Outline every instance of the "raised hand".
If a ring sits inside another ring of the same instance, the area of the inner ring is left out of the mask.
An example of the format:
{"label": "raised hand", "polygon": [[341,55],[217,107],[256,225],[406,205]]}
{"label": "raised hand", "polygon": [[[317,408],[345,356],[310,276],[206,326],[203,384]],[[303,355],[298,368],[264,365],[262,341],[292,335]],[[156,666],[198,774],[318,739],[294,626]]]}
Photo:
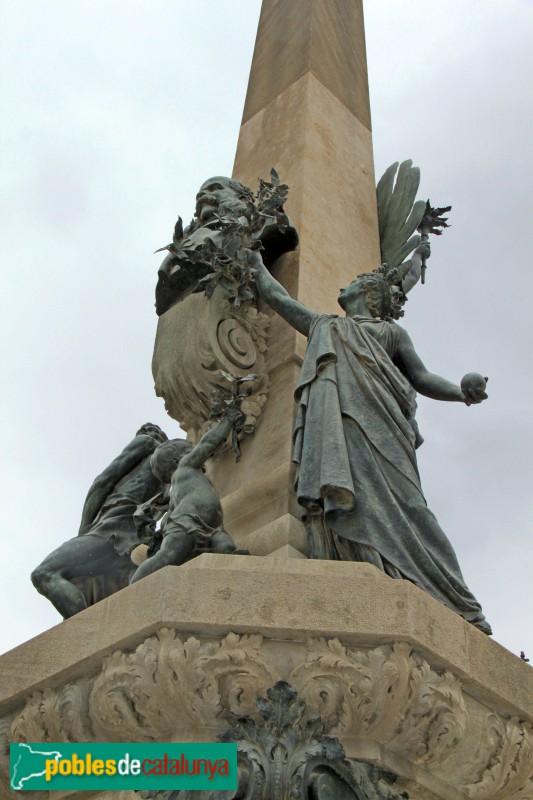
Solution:
{"label": "raised hand", "polygon": [[239,427],[245,421],[245,415],[236,405],[228,407],[226,414],[227,419],[231,422],[234,427]]}
{"label": "raised hand", "polygon": [[253,275],[256,276],[259,272],[263,272],[266,269],[259,249],[249,249],[246,251],[249,268]]}
{"label": "raised hand", "polygon": [[431,255],[431,247],[429,241],[422,241],[419,245],[414,251],[413,255],[419,255],[421,259],[427,260]]}

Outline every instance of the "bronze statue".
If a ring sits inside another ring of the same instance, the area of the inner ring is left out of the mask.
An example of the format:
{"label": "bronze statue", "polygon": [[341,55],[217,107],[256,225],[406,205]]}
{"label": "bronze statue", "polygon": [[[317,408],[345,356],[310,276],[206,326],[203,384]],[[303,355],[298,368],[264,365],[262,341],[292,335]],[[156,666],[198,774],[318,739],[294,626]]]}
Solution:
{"label": "bronze statue", "polygon": [[[268,396],[269,382],[265,364],[270,316],[257,311],[257,293],[246,255],[248,249],[263,248],[264,260],[269,266],[279,255],[297,247],[298,237],[283,209],[289,189],[272,169],[269,180],[260,180],[257,193],[232,178],[216,176],[205,181],[197,194],[194,218],[185,230],[180,217],[175,226],[172,242],[160,250],[168,251],[159,269],[156,290],[156,312],[160,315],[152,365],[156,394],[164,398],[166,410],[178,422],[191,441],[197,442],[209,426],[210,398],[219,385],[219,371],[234,372],[241,376],[253,372],[258,376],[247,400],[242,407],[248,429],[256,426]],[[179,346],[169,348],[166,343],[179,340]]]}
{"label": "bronze statue", "polygon": [[[168,565],[178,566],[205,551],[229,554],[237,551],[232,539],[222,526],[223,519],[220,499],[204,470],[204,464],[225,441],[232,431],[245,417],[233,401],[218,423],[204,435],[196,446],[181,440],[179,448],[171,451],[171,456],[162,466],[154,466],[154,472],[162,482],[171,481],[169,508],[161,528],[162,541],[159,550],[140,565],[131,578],[131,584]],[[168,442],[159,448],[162,452],[173,447],[175,442]]]}
{"label": "bronze statue", "polygon": [[263,247],[266,264],[270,264],[283,253],[294,249],[298,242],[297,233],[282,209],[289,189],[272,169],[270,181],[260,180],[257,195],[241,183],[229,177],[216,176],[205,181],[197,194],[194,218],[184,231],[181,216],[176,223],[172,243],[160,249],[169,251],[159,269],[156,290],[156,311],[159,316],[194,292],[205,291],[209,297],[219,283],[225,288],[230,302],[238,307],[242,303],[252,303],[255,299],[253,284],[245,254],[245,248]]}
{"label": "bronze statue", "polygon": [[[361,275],[340,292],[339,303],[347,317],[316,314],[292,298],[267,270],[258,252],[248,252],[258,291],[268,304],[309,340],[296,392],[298,410],[294,433],[293,459],[297,465],[297,495],[308,516],[308,524],[314,543],[314,557],[371,562],[391,576],[409,579],[488,634],[491,630],[478,603],[466,587],[453,549],[426,504],[421,487],[416,460],[415,390],[434,399],[474,404],[486,398],[484,378],[471,374],[464,379],[461,387],[426,370],[406,331],[392,320],[401,314],[402,289],[397,270],[384,266],[368,274]],[[429,255],[429,245],[422,241],[407,267],[420,276],[423,262]]]}
{"label": "bronze statue", "polygon": [[134,438],[100,475],[94,481],[85,500],[80,527],[77,537],[67,541],[45,558],[32,574],[32,582],[39,592],[49,599],[63,617],[67,618],[128,585],[128,580],[135,568],[130,557],[131,552],[141,541],[134,515],[138,505],[150,500],[154,504],[157,496],[164,504],[164,495],[168,488],[157,474],[157,463],[161,462],[160,470],[165,470],[169,447],[166,435],[157,425],[146,423],[137,432]]}

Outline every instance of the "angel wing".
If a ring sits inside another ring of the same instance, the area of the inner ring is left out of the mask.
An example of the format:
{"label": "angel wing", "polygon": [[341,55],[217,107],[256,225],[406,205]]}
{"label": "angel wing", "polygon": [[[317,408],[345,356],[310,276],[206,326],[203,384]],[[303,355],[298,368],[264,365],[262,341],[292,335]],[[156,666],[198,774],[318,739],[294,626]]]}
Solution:
{"label": "angel wing", "polygon": [[404,292],[408,292],[421,276],[410,260],[403,261],[420,244],[420,236],[414,233],[422,220],[426,206],[425,200],[415,201],[420,181],[420,169],[412,166],[412,160],[406,160],[400,164],[396,162],[385,171],[377,186],[377,198],[380,242],[382,263],[387,263],[390,269],[398,268],[398,275]]}

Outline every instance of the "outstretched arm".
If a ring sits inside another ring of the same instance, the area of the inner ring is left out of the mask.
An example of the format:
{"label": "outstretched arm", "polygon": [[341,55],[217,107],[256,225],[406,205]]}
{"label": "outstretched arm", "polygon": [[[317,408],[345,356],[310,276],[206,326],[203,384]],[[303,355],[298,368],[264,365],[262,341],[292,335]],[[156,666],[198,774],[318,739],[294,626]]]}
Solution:
{"label": "outstretched arm", "polygon": [[233,408],[228,410],[227,416],[220,420],[213,428],[203,435],[199,442],[192,450],[192,451],[180,459],[180,467],[183,466],[195,469],[199,469],[209,457],[213,455],[220,445],[224,442],[231,431],[236,421],[244,416],[240,410]]}
{"label": "outstretched arm", "polygon": [[316,315],[299,302],[293,299],[281,284],[273,277],[265,266],[259,251],[249,251],[250,268],[254,276],[259,293],[271,307],[293,327],[302,334],[308,336],[311,324]]}
{"label": "outstretched arm", "polygon": [[409,336],[404,329],[400,328],[401,333],[400,342],[394,360],[399,369],[407,378],[415,390],[421,394],[430,398],[445,401],[454,401],[463,402],[468,405],[482,402],[487,396],[483,387],[468,386],[465,391],[459,386],[438,375],[429,372],[416,352]]}

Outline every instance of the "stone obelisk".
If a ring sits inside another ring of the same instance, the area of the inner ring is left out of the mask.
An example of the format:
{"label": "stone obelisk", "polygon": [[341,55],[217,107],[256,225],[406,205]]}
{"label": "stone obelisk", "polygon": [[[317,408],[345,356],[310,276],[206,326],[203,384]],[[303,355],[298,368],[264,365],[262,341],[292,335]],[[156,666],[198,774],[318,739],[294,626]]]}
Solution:
{"label": "stone obelisk", "polygon": [[[289,793],[272,788],[302,777],[305,765],[316,766],[317,754],[340,742],[346,754],[318,765],[343,777],[351,768],[376,770],[368,790],[326,796],[373,799],[410,795],[411,800],[533,800],[533,672],[529,666],[409,581],[392,579],[370,564],[256,556],[303,554],[306,539],[291,485],[292,396],[305,342],[279,318],[272,315],[266,361],[271,390],[256,432],[244,442],[242,460],[236,465],[232,453],[223,454],[212,467],[216,484],[224,499],[226,527],[253,556],[206,553],[179,567],[166,567],[82,612],[0,657],[0,798],[16,798],[9,790],[9,742],[87,742],[216,741],[234,720],[240,720],[244,750],[259,755],[249,760],[249,779],[257,776],[255,797],[288,800]],[[292,294],[312,309],[334,312],[338,288],[380,261],[361,0],[264,0],[233,176],[251,186],[274,166],[291,189],[287,210],[300,234],[300,250],[281,258],[272,269]],[[303,721],[290,717],[290,734],[279,749],[276,729],[261,737],[269,722],[258,712],[257,699],[290,683],[309,715]],[[83,792],[100,800],[137,800],[134,792]],[[194,344],[195,327],[182,332],[181,346]],[[393,788],[381,785],[381,769],[397,778]],[[172,353],[174,339],[161,346],[158,359]],[[160,321],[162,336],[172,327]]]}
{"label": "stone obelisk", "polygon": [[[300,234],[299,251],[281,257],[272,271],[294,297],[313,310],[336,313],[338,289],[353,280],[356,274],[377,267],[380,257],[362,0],[264,0],[260,20],[232,177],[252,187],[274,167],[290,188],[286,210]],[[291,442],[294,403],[293,394],[305,346],[304,338],[265,307],[271,318],[266,366],[270,381],[268,400],[256,431],[244,444],[242,460],[237,465],[229,452],[212,466],[214,480],[223,498],[226,525],[238,542],[257,555],[305,552],[306,544],[299,508],[292,489]]]}

